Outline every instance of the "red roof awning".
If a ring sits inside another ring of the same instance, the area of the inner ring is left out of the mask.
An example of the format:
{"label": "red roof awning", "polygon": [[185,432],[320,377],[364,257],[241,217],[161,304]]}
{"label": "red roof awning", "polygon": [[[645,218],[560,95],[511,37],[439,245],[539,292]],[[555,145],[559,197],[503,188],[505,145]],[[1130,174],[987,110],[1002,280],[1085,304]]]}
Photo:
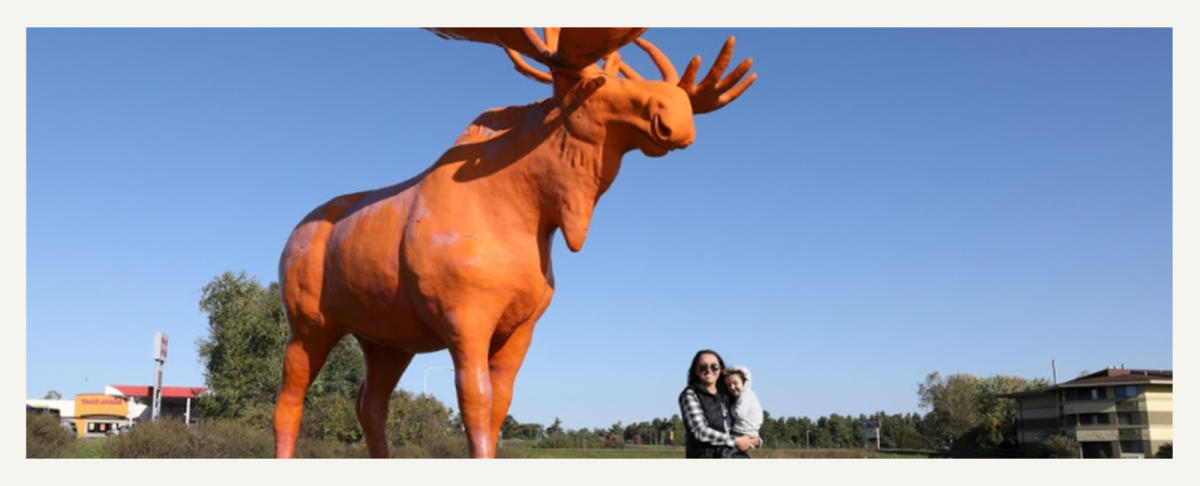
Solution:
{"label": "red roof awning", "polygon": [[[206,387],[192,387],[164,386],[162,389],[162,397],[167,398],[196,398],[202,393],[208,390]],[[147,385],[110,385],[125,396],[130,397],[150,397],[152,387]]]}

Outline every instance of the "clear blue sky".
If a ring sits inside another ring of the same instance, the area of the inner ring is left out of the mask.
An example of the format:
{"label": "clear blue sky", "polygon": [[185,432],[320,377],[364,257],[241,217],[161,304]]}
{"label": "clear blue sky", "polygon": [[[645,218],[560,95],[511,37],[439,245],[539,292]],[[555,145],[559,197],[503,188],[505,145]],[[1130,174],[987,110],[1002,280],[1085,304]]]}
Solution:
{"label": "clear blue sky", "polygon": [[[573,255],[555,240],[556,299],[538,325],[510,413],[519,420],[592,428],[671,415],[692,353],[707,346],[721,351],[727,362],[748,365],[765,408],[777,417],[917,411],[916,386],[930,371],[1050,377],[1050,359],[1058,360],[1060,379],[1109,365],[1172,368],[1171,285],[1171,30],[1162,29],[651,29],[647,34],[681,69],[695,53],[710,63],[726,35],[737,35],[736,59],[753,56],[759,80],[743,97],[721,111],[698,117],[696,144],[657,160],[630,152],[617,181],[598,206],[584,251]],[[290,229],[312,208],[334,196],[403,181],[432,163],[476,114],[490,107],[530,103],[549,95],[549,88],[519,76],[495,46],[448,41],[416,29],[35,29],[28,32],[27,285],[27,394],[100,392],[104,384],[151,382],[150,336],[161,329],[172,337],[166,385],[202,385],[195,341],[206,334],[206,317],[197,309],[201,286],[223,271],[245,271],[265,283],[275,279],[278,256]],[[425,368],[450,364],[445,352],[417,356],[399,386],[420,392]],[[457,409],[449,372],[430,373],[430,392]],[[633,46],[622,52],[644,75],[655,72],[643,54]]]}

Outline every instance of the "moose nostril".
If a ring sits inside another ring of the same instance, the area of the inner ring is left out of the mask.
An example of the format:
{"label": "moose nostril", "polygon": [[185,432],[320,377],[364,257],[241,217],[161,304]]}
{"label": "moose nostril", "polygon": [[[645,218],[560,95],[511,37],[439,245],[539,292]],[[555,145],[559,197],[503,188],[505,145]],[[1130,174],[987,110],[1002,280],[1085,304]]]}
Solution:
{"label": "moose nostril", "polygon": [[662,121],[661,117],[655,117],[655,129],[658,134],[663,138],[669,138],[671,135],[671,131],[669,127]]}

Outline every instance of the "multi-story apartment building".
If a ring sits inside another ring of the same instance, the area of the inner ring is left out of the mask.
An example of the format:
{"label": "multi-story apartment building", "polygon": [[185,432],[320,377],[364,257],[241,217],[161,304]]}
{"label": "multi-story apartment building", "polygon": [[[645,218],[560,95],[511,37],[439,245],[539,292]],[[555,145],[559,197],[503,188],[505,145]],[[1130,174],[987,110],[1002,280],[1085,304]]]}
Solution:
{"label": "multi-story apartment building", "polygon": [[1080,442],[1083,457],[1151,457],[1164,444],[1172,442],[1172,370],[1143,370],[1110,368],[1043,389],[1004,395],[1016,399],[1018,412],[1017,431],[1018,442],[1023,446],[1034,446],[1046,435],[1061,434]]}

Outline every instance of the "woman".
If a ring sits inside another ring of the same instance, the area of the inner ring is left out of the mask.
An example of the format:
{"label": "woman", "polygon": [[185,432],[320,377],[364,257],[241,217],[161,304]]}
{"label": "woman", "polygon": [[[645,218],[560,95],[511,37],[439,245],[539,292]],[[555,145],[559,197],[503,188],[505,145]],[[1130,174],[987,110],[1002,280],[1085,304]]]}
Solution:
{"label": "woman", "polygon": [[697,352],[688,369],[688,384],[679,397],[679,404],[687,433],[686,444],[686,458],[697,458],[748,457],[744,452],[756,444],[756,439],[750,436],[733,437],[730,433],[732,421],[728,406],[728,398],[723,388],[718,383],[725,366],[723,360],[715,351],[705,349]]}

